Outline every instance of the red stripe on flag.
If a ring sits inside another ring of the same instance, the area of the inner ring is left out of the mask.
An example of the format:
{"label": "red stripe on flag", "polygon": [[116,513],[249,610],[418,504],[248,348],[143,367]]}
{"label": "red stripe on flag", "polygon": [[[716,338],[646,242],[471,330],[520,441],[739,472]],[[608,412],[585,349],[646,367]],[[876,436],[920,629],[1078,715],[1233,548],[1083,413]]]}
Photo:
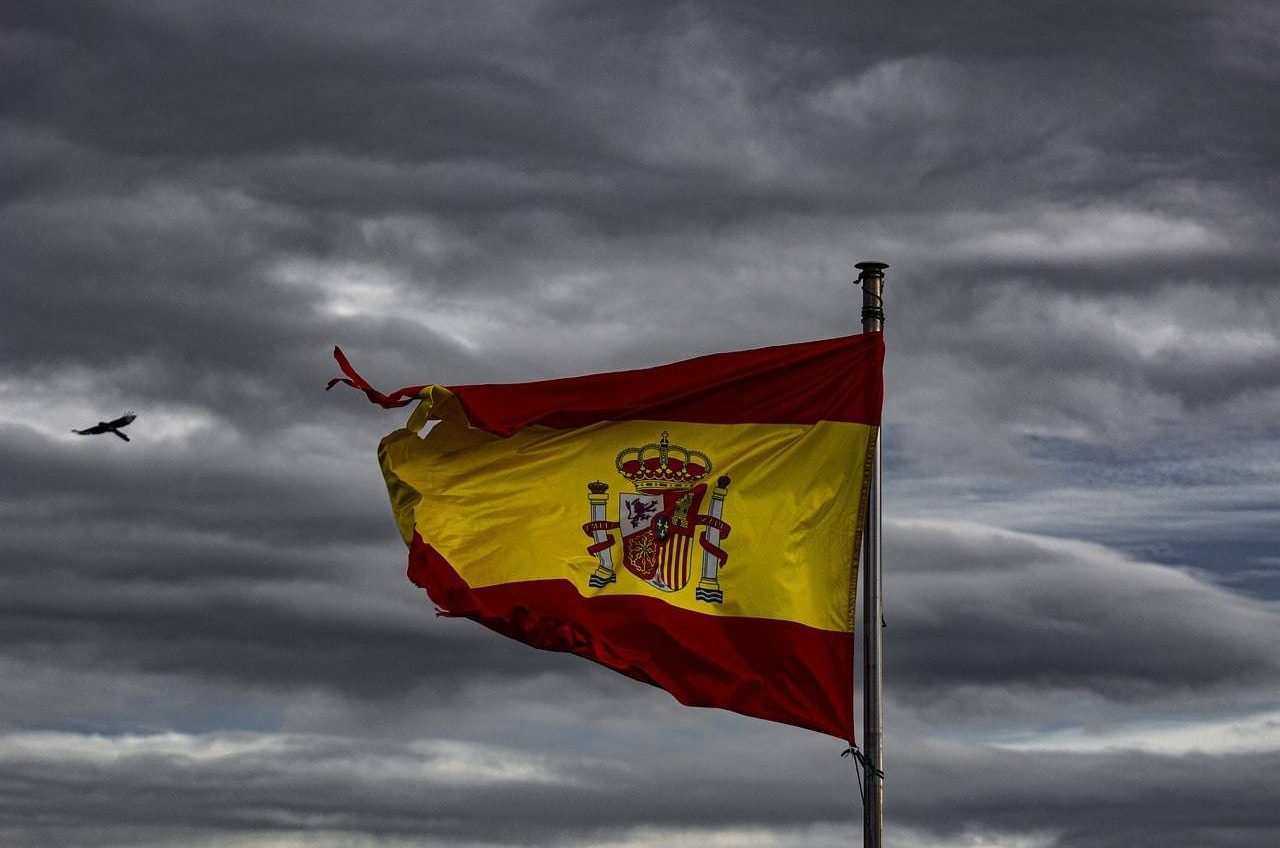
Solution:
{"label": "red stripe on flag", "polygon": [[688,537],[680,536],[679,541],[678,563],[679,569],[678,581],[681,587],[685,586],[688,582],[689,577],[688,554]]}
{"label": "red stripe on flag", "polygon": [[408,576],[424,589],[444,615],[470,618],[499,633],[538,648],[573,653],[670,692],[681,704],[722,708],[750,716],[811,729],[853,742],[852,674],[853,634],[820,630],[796,622],[698,613],[676,607],[658,599],[633,595],[582,596],[569,581],[561,579],[527,581],[472,589],[442,556],[415,534],[410,549]]}
{"label": "red stripe on flag", "polygon": [[563,429],[582,427],[602,421],[639,419],[696,423],[782,423],[811,424],[822,420],[880,425],[884,345],[881,333],[864,333],[853,336],[710,355],[651,368],[524,383],[448,387],[461,400],[470,425],[505,437],[531,424]]}
{"label": "red stripe on flag", "polygon": [[668,546],[671,550],[670,561],[667,568],[669,573],[666,582],[668,587],[676,588],[683,585],[679,582],[679,537],[675,537],[669,542]]}
{"label": "red stripe on flag", "polygon": [[365,392],[370,401],[387,409],[402,407],[418,399],[421,391],[426,385],[401,388],[389,394],[383,394],[375,389],[355,370],[342,350],[335,346],[334,355],[340,369],[347,377],[331,378],[326,387],[326,392],[335,385],[341,383]]}
{"label": "red stripe on flag", "polygon": [[661,555],[662,573],[662,580],[669,587],[678,589],[683,587],[687,579],[684,570],[683,565],[687,550],[684,546],[684,537],[675,534],[663,547]]}

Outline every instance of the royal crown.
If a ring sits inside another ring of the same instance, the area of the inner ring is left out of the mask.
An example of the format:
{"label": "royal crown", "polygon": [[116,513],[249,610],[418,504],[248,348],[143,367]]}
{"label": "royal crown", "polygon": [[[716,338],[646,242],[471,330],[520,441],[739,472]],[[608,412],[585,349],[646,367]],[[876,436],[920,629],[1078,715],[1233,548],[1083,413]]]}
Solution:
{"label": "royal crown", "polygon": [[712,471],[712,463],[704,453],[668,443],[668,433],[663,431],[659,442],[625,449],[617,454],[615,465],[620,475],[634,483],[638,491],[649,490],[687,488],[707,476]]}

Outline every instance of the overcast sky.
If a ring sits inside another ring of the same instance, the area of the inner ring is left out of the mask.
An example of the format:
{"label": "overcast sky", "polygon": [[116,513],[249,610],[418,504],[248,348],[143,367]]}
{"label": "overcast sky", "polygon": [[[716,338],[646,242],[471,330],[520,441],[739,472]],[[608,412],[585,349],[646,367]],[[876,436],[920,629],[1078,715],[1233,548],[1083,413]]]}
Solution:
{"label": "overcast sky", "polygon": [[[441,619],[411,584],[374,457],[377,439],[404,421],[348,390],[323,392],[337,343],[375,385],[513,381],[650,365],[709,352],[842,335],[859,330],[855,261],[886,261],[886,815],[890,845],[929,848],[1274,847],[1280,840],[1280,335],[1280,6],[1266,0],[1055,2],[341,2],[4,0],[0,23],[0,844],[17,847],[371,848],[375,846],[824,848],[860,844],[855,774],[837,739],[726,713],[679,707],[665,694],[573,657],[533,651],[465,621]],[[131,442],[68,432],[133,408]]]}

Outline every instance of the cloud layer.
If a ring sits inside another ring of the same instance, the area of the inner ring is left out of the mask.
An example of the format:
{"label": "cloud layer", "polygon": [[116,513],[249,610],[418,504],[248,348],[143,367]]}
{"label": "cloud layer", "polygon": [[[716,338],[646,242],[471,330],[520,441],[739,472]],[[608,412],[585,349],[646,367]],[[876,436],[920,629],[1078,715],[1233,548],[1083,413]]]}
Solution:
{"label": "cloud layer", "polygon": [[[460,621],[441,621],[410,584],[372,454],[379,435],[399,424],[352,393],[322,392],[337,342],[377,386],[517,380],[646,365],[713,351],[843,334],[858,328],[853,262],[890,261],[885,455],[889,817],[894,842],[922,846],[1271,846],[1280,827],[1266,793],[1280,778],[1276,729],[1280,376],[1275,71],[1280,18],[1266,2],[1057,4],[610,2],[181,3],[8,2],[0,16],[0,667],[0,841],[17,846],[88,845],[843,845],[857,840],[856,784],[836,745],[796,730],[674,705],[667,696],[571,658],[533,652]],[[83,439],[68,431],[133,408],[132,443]]]}

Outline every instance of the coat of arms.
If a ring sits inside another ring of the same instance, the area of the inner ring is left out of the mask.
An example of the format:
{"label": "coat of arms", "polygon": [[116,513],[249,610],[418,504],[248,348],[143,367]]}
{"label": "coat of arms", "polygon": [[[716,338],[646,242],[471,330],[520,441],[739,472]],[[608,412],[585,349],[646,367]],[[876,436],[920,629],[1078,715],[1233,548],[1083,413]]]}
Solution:
{"label": "coat of arms", "polygon": [[[703,481],[712,471],[712,463],[704,453],[669,443],[668,433],[663,432],[659,442],[621,450],[614,461],[619,474],[634,485],[635,491],[620,494],[616,521],[607,519],[608,485],[598,480],[587,485],[590,519],[582,528],[594,542],[586,549],[599,560],[588,585],[600,589],[617,580],[612,549],[617,541],[609,531],[617,531],[622,540],[621,564],[637,577],[664,592],[680,592],[690,581],[695,548],[701,548],[701,572],[695,591],[695,599],[710,603],[723,603],[723,593],[718,580],[719,570],[728,558],[718,544],[729,535],[730,527],[721,517],[730,477],[720,476],[711,492]],[[704,500],[709,500],[708,512],[701,512]],[[696,528],[703,528],[694,545]]]}

